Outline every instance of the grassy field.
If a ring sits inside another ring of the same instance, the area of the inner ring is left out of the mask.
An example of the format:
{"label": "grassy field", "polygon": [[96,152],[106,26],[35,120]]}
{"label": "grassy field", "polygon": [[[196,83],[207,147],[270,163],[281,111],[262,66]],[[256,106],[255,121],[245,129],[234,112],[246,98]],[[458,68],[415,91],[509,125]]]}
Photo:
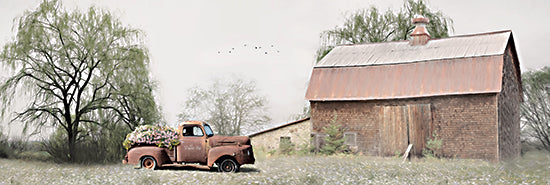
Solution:
{"label": "grassy field", "polygon": [[240,173],[221,173],[196,169],[163,169],[154,171],[142,169],[135,169],[130,165],[115,164],[111,165],[79,165],[17,160],[0,159],[0,184],[174,184],[178,183],[189,184],[550,184],[550,155],[539,153],[529,153],[522,158],[508,163],[493,164],[477,160],[458,160],[454,159],[438,160],[416,160],[403,163],[399,159],[358,156],[302,156],[278,157],[262,158],[254,165],[244,165]]}

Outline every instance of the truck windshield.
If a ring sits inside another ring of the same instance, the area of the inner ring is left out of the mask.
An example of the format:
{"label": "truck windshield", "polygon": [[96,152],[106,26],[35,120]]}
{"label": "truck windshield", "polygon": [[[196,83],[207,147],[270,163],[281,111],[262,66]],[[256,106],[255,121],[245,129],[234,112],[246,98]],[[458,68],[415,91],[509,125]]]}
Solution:
{"label": "truck windshield", "polygon": [[209,137],[214,135],[214,134],[211,128],[208,124],[204,124],[203,126],[205,131],[207,135],[208,137],[209,135]]}

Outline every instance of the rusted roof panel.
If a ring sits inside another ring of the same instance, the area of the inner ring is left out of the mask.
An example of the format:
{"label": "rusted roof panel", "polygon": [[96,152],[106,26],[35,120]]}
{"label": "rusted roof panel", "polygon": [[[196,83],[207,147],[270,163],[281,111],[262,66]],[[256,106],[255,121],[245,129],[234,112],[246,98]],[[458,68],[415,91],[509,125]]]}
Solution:
{"label": "rusted roof panel", "polygon": [[349,45],[339,46],[335,48],[320,61],[315,67],[331,67],[354,66],[376,65],[414,62],[447,59],[474,57],[498,55],[503,54],[509,39],[511,35],[511,31],[496,32],[472,35],[457,36],[453,37],[430,40],[426,45],[410,46],[408,41],[389,42],[353,45]]}
{"label": "rusted roof panel", "polygon": [[326,67],[314,68],[306,95],[307,99],[313,101],[342,100],[365,100],[405,98],[465,94],[492,93],[500,92],[501,88],[502,70],[503,60],[502,55],[492,55],[494,56],[460,58],[440,60],[427,62],[418,62],[387,65],[362,66],[354,67],[336,67],[328,68]]}

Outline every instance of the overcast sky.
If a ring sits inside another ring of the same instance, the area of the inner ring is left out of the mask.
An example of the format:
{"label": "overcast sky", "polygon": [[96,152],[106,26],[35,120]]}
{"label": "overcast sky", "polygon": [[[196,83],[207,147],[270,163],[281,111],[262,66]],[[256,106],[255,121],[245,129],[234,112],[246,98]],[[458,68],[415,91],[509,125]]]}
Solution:
{"label": "overcast sky", "polygon": [[[356,10],[375,6],[382,10],[392,9],[397,11],[403,4],[403,0],[355,0],[351,1],[319,0],[200,0],[194,1],[172,0],[118,0],[114,1],[100,0],[63,0],[65,7],[84,10],[93,5],[109,10],[119,17],[123,23],[142,30],[146,35],[146,46],[149,50],[152,63],[152,73],[159,86],[158,98],[167,121],[174,124],[186,98],[186,90],[194,86],[211,82],[213,78],[224,78],[235,75],[255,80],[260,93],[268,98],[269,113],[273,120],[272,124],[280,124],[290,120],[291,115],[300,112],[305,102],[305,92],[314,61],[314,54],[320,43],[319,36],[322,31],[342,24],[345,15]],[[550,64],[548,59],[544,58],[550,50],[549,24],[550,12],[550,0],[498,0],[489,1],[467,0],[433,0],[428,2],[431,9],[440,10],[454,20],[454,35],[472,34],[512,29],[518,53],[522,71],[534,69]],[[16,0],[10,1],[0,0],[0,42],[2,46],[13,37],[12,29],[12,20],[27,10],[34,9],[42,1],[34,0],[22,1]],[[6,74],[0,70],[1,76]]]}

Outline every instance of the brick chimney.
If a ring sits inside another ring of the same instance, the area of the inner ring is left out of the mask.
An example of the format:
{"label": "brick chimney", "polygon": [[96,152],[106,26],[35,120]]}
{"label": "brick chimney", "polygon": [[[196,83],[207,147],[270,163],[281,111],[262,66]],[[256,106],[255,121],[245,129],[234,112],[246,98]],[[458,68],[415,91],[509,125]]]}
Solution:
{"label": "brick chimney", "polygon": [[412,23],[416,26],[412,33],[411,34],[412,39],[410,41],[410,45],[412,46],[423,45],[427,44],[431,37],[427,30],[425,26],[429,23],[429,19],[422,16],[418,16],[420,17],[414,18],[412,19]]}

